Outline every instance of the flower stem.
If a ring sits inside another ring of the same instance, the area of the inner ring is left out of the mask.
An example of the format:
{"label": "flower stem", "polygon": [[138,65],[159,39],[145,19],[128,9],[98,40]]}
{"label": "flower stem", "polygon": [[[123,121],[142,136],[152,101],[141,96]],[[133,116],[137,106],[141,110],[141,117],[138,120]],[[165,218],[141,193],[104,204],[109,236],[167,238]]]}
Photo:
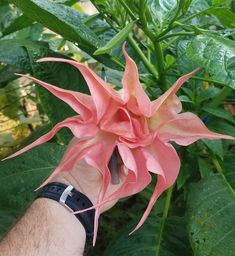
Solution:
{"label": "flower stem", "polygon": [[165,92],[168,88],[167,82],[166,80],[164,66],[164,58],[160,43],[155,41],[154,45],[156,54],[158,59],[157,60],[157,67],[159,75],[159,80],[162,86],[162,88]]}
{"label": "flower stem", "polygon": [[128,41],[133,48],[139,56],[145,66],[148,70],[154,77],[158,79],[159,75],[155,69],[154,65],[151,64],[151,63],[142,51],[134,40],[132,36],[129,35],[128,37]]}
{"label": "flower stem", "polygon": [[159,256],[160,254],[160,249],[163,233],[165,225],[169,210],[170,206],[171,199],[172,195],[173,189],[174,186],[171,186],[167,191],[165,202],[163,213],[161,221],[160,231],[159,233],[159,237],[158,241],[157,246],[156,256]]}

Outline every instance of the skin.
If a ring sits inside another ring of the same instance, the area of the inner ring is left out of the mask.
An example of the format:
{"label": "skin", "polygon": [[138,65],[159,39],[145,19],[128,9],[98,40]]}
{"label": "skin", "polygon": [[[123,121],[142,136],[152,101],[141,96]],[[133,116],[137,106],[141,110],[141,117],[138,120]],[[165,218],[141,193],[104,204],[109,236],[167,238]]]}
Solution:
{"label": "skin", "polygon": [[[85,229],[76,217],[65,208],[57,202],[46,198],[41,198],[35,200],[23,216],[0,243],[0,255],[9,256],[51,256],[55,255],[60,256],[82,256],[83,254],[86,238]],[[61,182],[69,185],[70,184],[83,193],[90,199],[93,204],[96,202],[99,189],[102,183],[101,177],[98,171],[92,167],[87,165],[85,161],[79,161],[71,172],[61,172],[53,181]],[[126,176],[127,170],[123,166],[117,155],[117,164],[118,168],[116,168],[119,176],[119,184],[111,184],[107,192],[107,196],[114,192],[123,182]],[[101,213],[111,208],[116,202],[109,202],[102,207]]]}

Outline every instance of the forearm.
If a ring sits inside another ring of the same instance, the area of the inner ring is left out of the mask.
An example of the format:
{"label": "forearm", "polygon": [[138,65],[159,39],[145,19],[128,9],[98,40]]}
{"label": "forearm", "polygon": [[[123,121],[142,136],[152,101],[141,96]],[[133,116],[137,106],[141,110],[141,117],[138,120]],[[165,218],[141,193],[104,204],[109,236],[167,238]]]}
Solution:
{"label": "forearm", "polygon": [[83,251],[84,249],[86,236],[85,231],[82,225],[75,216],[74,216],[66,209],[57,202],[52,200],[42,198],[44,199],[37,199],[31,206],[26,213],[16,225],[12,229],[0,244],[0,255],[9,256],[31,256],[35,255],[40,256],[52,255],[63,256],[67,255],[72,256],[74,255],[79,256],[83,255]]}

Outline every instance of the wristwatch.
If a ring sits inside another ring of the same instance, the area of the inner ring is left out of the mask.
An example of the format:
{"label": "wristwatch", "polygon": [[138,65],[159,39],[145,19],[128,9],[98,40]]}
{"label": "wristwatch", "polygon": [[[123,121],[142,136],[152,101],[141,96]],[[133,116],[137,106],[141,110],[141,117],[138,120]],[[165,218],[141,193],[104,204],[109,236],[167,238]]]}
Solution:
{"label": "wristwatch", "polygon": [[[85,209],[93,206],[92,202],[91,202],[87,196],[78,191],[71,185],[66,185],[62,183],[56,182],[52,182],[43,187],[41,191],[38,196],[38,198],[48,198],[57,201],[71,212],[73,212]],[[93,208],[92,210],[86,211],[75,215],[84,227],[86,231],[86,235],[88,239],[92,239],[93,238],[94,230],[94,221],[95,211]]]}

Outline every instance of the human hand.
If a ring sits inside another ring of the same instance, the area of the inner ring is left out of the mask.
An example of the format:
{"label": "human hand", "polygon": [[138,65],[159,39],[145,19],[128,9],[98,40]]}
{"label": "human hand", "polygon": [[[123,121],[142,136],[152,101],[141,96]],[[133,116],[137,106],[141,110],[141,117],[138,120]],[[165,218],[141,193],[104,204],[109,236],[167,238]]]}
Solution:
{"label": "human hand", "polygon": [[[102,183],[102,176],[98,170],[91,166],[87,164],[83,158],[76,163],[71,171],[65,171],[61,172],[55,177],[54,177],[52,181],[62,182],[63,183],[72,185],[73,187],[87,196],[91,201],[94,206],[97,202],[99,193]],[[124,182],[127,175],[128,170],[124,165],[117,150],[114,150],[109,166],[112,178],[112,182],[109,186],[106,192],[105,197],[109,196],[119,188]],[[100,213],[102,213],[114,206],[117,200],[108,202],[100,207]]]}

